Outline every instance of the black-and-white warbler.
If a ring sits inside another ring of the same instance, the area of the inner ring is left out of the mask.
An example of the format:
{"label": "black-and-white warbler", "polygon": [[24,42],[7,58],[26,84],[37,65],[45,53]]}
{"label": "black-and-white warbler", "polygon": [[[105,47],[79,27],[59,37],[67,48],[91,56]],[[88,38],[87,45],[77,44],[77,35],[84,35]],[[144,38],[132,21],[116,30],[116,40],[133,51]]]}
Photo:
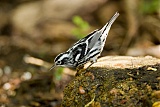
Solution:
{"label": "black-and-white warbler", "polygon": [[109,29],[110,31],[111,26],[116,19],[119,15],[119,14],[117,11],[112,18],[108,21],[104,27],[98,30],[96,30],[92,32],[85,37],[81,39],[77,42],[70,48],[65,52],[64,53],[60,53],[55,59],[54,62],[56,63],[50,69],[50,70],[56,66],[60,66],[72,68],[75,68],[86,63],[90,61],[91,63],[87,68],[91,66],[91,65],[97,61],[98,56],[100,56],[100,55],[103,50],[103,48],[105,44],[106,39],[108,35]]}

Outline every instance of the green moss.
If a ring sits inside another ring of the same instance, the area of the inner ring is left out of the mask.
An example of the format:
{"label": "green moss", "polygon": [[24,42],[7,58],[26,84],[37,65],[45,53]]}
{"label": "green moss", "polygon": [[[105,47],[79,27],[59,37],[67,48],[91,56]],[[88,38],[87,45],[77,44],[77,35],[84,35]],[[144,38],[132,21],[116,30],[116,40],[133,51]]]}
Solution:
{"label": "green moss", "polygon": [[[155,65],[157,66],[153,66],[157,69],[156,73],[155,71],[147,71],[147,67],[144,67],[136,69],[117,69],[111,70],[104,68],[92,68],[87,71],[83,69],[79,69],[79,71],[77,71],[78,75],[76,75],[75,79],[69,83],[69,85],[65,87],[64,94],[64,99],[62,103],[62,107],[84,107],[85,105],[88,107],[95,107],[95,103],[96,104],[100,107],[104,107],[108,106],[111,107],[115,107],[119,106],[124,107],[130,106],[135,107],[141,107],[143,106],[148,107],[152,106],[152,105],[157,99],[151,97],[153,90],[159,90],[159,87],[160,81],[157,80],[156,75],[160,75],[160,65]],[[85,89],[85,93],[81,93],[79,90],[80,86],[84,91]],[[151,80],[147,79],[150,77]]]}

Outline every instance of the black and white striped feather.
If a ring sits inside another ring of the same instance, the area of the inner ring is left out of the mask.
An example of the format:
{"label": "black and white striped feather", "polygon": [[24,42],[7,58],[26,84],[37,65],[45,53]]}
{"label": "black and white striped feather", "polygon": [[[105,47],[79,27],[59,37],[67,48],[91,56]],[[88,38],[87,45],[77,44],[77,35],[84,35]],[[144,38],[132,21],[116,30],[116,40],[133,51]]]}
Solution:
{"label": "black and white striped feather", "polygon": [[71,68],[75,68],[80,65],[82,65],[90,61],[93,63],[95,63],[97,60],[98,56],[100,56],[100,55],[103,50],[103,48],[105,44],[106,39],[108,35],[109,29],[110,31],[111,26],[116,19],[119,15],[119,14],[117,11],[114,16],[108,21],[104,27],[98,30],[96,30],[92,32],[85,37],[81,39],[77,42],[70,48],[65,52],[58,55],[54,60],[55,64],[51,69],[55,66],[62,66]]}

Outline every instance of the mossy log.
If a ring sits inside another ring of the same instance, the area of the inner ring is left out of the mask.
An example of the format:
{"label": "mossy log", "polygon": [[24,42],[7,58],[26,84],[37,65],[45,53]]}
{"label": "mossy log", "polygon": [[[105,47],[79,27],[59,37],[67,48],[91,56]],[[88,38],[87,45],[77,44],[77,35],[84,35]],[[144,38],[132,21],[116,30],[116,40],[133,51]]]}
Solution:
{"label": "mossy log", "polygon": [[77,69],[77,73],[74,79],[65,87],[64,92],[64,98],[62,102],[62,107],[160,107],[160,59],[154,58],[150,56],[142,57],[117,56],[107,56],[109,57],[104,57],[99,59],[97,63],[93,64],[90,68],[86,70],[87,65],[86,63],[85,67],[81,69]]}

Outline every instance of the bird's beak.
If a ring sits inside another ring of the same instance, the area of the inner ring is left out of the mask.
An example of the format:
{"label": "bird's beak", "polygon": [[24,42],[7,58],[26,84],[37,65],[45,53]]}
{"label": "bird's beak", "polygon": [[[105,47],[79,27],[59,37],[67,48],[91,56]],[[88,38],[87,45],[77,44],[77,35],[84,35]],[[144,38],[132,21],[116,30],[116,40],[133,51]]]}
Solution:
{"label": "bird's beak", "polygon": [[57,66],[55,65],[54,65],[48,70],[50,71]]}

